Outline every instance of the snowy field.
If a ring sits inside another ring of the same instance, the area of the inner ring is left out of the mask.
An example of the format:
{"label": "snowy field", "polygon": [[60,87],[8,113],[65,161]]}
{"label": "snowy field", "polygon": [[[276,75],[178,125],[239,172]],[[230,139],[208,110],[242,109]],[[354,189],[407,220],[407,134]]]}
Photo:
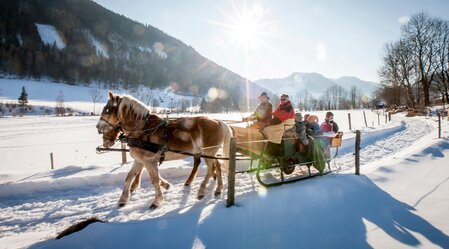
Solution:
{"label": "snowy field", "polygon": [[[100,96],[95,107],[95,113],[99,114],[108,98],[108,91],[112,89],[105,88],[100,84],[90,86],[74,85],[46,80],[21,79],[16,77],[4,78],[0,75],[0,103],[6,104],[9,103],[17,103],[17,100],[20,95],[23,86],[28,94],[29,105],[48,107],[55,107],[57,98],[62,92],[64,107],[73,109],[77,111],[87,113],[94,112],[94,106],[91,91],[98,91]],[[189,103],[195,102],[194,97],[177,95],[170,88],[162,89],[151,89],[146,87],[142,87],[133,90],[126,90],[119,86],[115,89],[111,90],[115,93],[122,94],[128,94],[132,91],[135,97],[146,103],[150,95],[159,102],[155,110],[168,109],[170,106],[175,107],[182,101],[189,101]],[[33,115],[42,114],[38,109]],[[3,116],[12,116],[10,112]]]}
{"label": "snowy field", "polygon": [[[153,211],[148,209],[154,195],[148,176],[144,175],[142,186],[132,197],[128,205],[118,210],[117,204],[126,174],[131,166],[131,162],[122,166],[120,153],[95,154],[95,147],[102,142],[94,127],[99,117],[29,117],[0,119],[0,156],[2,160],[0,168],[0,248],[81,248],[85,247],[98,248],[128,247],[137,248],[272,248],[406,248],[410,247],[431,248],[449,248],[449,219],[447,213],[449,209],[449,172],[447,156],[449,156],[448,125],[444,120],[444,139],[437,139],[435,118],[407,118],[396,114],[388,124],[365,128],[362,111],[351,111],[352,117],[363,117],[353,122],[353,127],[362,128],[361,176],[354,176],[354,134],[348,130],[347,111],[338,111],[335,118],[346,135],[339,156],[332,174],[305,181],[268,189],[261,188],[253,174],[239,174],[236,180],[236,207],[225,208],[226,191],[217,199],[212,193],[215,183],[211,182],[204,200],[196,200],[196,193],[206,167],[201,165],[200,173],[192,187],[186,188],[182,185],[191,171],[191,159],[166,162],[160,168],[160,173],[173,185],[165,193],[165,201],[162,207]],[[52,239],[62,230],[89,217],[96,217],[109,222],[92,224],[88,228],[59,240]],[[240,114],[217,115],[210,117],[238,121]],[[50,170],[50,151],[55,155],[55,170]],[[366,111],[369,119],[377,120],[377,113]],[[321,119],[325,113],[317,113]]]}
{"label": "snowy field", "polygon": [[[128,163],[121,166],[121,154],[116,152],[97,154],[95,149],[102,141],[95,128],[99,116],[69,117],[33,116],[0,118],[0,241],[0,248],[230,248],[449,248],[449,160],[448,120],[443,121],[443,139],[437,139],[437,123],[434,117],[405,118],[403,114],[394,115],[391,122],[385,123],[384,113],[365,110],[368,127],[364,125],[363,110],[334,111],[336,120],[345,136],[331,174],[304,181],[267,189],[259,185],[254,174],[237,174],[236,179],[236,206],[225,208],[227,190],[219,197],[213,197],[214,181],[210,182],[206,196],[201,200],[195,199],[199,185],[205,174],[205,164],[201,165],[199,175],[190,188],[183,185],[192,168],[192,159],[164,162],[160,167],[160,174],[171,183],[171,189],[164,190],[165,200],[162,206],[155,210],[148,210],[154,194],[148,175],[144,173],[141,187],[132,196],[128,206],[117,208],[125,177],[132,164],[132,158],[128,157]],[[53,82],[29,82],[31,101],[51,101],[57,91]],[[90,88],[62,85],[68,101],[77,101],[90,109],[92,105],[86,95]],[[72,225],[92,216],[108,222],[93,224],[81,231],[58,240],[54,239],[57,234]],[[362,130],[361,159],[361,176],[354,176],[354,129]],[[0,86],[4,99],[14,99],[22,87],[2,79]],[[207,114],[212,118],[227,120],[241,120],[241,113],[228,114]],[[55,169],[50,169],[50,153],[53,153]],[[248,162],[238,161],[238,167],[247,167]],[[321,122],[326,112],[316,112]],[[351,113],[351,131],[348,122],[348,113]]]}

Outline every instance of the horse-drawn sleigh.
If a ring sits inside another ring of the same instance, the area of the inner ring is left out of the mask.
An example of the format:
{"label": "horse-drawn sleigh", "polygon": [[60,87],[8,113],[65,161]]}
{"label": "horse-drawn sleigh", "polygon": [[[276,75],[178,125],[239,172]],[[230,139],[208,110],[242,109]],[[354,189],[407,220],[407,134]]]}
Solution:
{"label": "horse-drawn sleigh", "polygon": [[[110,150],[121,134],[128,144],[130,154],[135,160],[125,180],[124,188],[118,203],[122,207],[128,202],[131,192],[135,191],[140,185],[140,177],[144,167],[147,170],[155,190],[155,198],[149,209],[159,208],[163,201],[162,187],[166,189],[170,187],[169,183],[159,175],[158,165],[164,161],[181,159],[190,156],[194,157],[194,166],[186,185],[190,185],[195,176],[202,156],[206,162],[207,170],[205,178],[202,182],[197,195],[199,199],[204,198],[206,185],[211,177],[216,177],[217,183],[215,195],[220,195],[223,189],[222,174],[222,166],[227,171],[229,160],[229,146],[232,135],[236,138],[239,154],[238,159],[251,160],[250,168],[239,172],[256,172],[258,181],[265,186],[272,186],[330,173],[330,158],[326,159],[316,143],[305,152],[297,149],[295,137],[285,137],[280,145],[269,145],[261,133],[256,130],[230,126],[219,120],[213,120],[206,117],[190,117],[168,120],[162,119],[156,115],[150,113],[146,106],[131,96],[116,95],[110,92],[108,101],[101,114],[97,127],[98,133],[103,135],[103,147],[96,150]],[[268,171],[273,171],[271,175],[274,181],[268,181],[265,176]],[[256,158],[258,163],[256,168],[252,168],[252,163]],[[216,154],[221,146],[222,155]],[[289,174],[293,177],[284,177]],[[335,139],[341,139],[341,135]],[[311,169],[312,165],[316,169]]]}

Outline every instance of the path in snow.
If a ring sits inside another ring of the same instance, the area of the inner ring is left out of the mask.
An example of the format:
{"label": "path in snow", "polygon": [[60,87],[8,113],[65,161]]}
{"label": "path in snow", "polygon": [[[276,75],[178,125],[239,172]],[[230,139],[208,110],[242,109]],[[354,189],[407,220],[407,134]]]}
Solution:
{"label": "path in snow", "polygon": [[[435,129],[433,123],[430,119],[428,120],[410,118],[402,125],[406,126],[401,130],[379,140],[375,139],[372,143],[364,144],[363,139],[363,134],[361,135],[361,139],[360,164],[362,165],[379,160],[403,150],[410,146],[415,142]],[[338,157],[337,161],[342,170],[348,169],[354,167],[354,157],[352,152]]]}
{"label": "path in snow", "polygon": [[[140,220],[162,216],[167,217],[186,212],[191,208],[197,205],[206,206],[218,202],[223,205],[226,198],[226,190],[219,198],[213,197],[214,181],[210,183],[204,200],[197,201],[196,195],[200,182],[203,178],[205,170],[203,166],[192,187],[186,189],[183,184],[191,169],[191,161],[183,161],[165,162],[161,168],[161,175],[171,183],[171,187],[168,191],[164,191],[165,201],[162,207],[150,212],[148,208],[154,196],[154,192],[151,186],[146,171],[142,183],[142,187],[133,194],[128,205],[120,209],[117,208],[117,201],[121,193],[123,182],[130,164],[120,167],[112,168],[99,174],[96,167],[81,170],[74,167],[57,175],[35,181],[29,179],[19,182],[0,185],[0,245],[7,245],[12,246],[19,242],[22,235],[35,236],[37,240],[52,238],[59,232],[71,225],[92,216],[112,222],[124,222],[134,220]],[[364,164],[392,155],[403,150],[412,145],[415,141],[429,133],[433,128],[432,121],[420,119],[406,119],[404,128],[387,136],[379,136],[379,140],[362,147],[361,154],[362,173]],[[254,174],[237,174],[236,181],[236,199],[255,194],[263,195],[267,191],[258,184]],[[337,162],[343,170],[352,168],[354,164],[354,156],[349,152],[338,157]],[[325,177],[335,177],[334,174]]]}

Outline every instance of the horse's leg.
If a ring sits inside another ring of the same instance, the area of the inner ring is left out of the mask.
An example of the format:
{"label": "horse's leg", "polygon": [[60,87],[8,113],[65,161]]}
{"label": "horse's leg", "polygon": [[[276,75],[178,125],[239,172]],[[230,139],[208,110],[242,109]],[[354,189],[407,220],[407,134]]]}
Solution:
{"label": "horse's leg", "polygon": [[131,169],[128,173],[127,177],[126,177],[124,186],[122,194],[118,202],[119,207],[121,207],[125,206],[129,199],[131,193],[130,188],[131,190],[131,185],[136,176],[141,173],[143,168],[143,164],[135,160]]}
{"label": "horse's leg", "polygon": [[205,159],[207,166],[207,172],[205,177],[199,188],[197,196],[198,199],[202,199],[204,196],[205,189],[210,177],[212,176],[213,167],[214,163],[213,159],[206,158],[208,159]]}
{"label": "horse's leg", "polygon": [[217,180],[217,187],[215,192],[214,195],[217,196],[221,195],[223,188],[222,174],[221,170],[221,166],[220,162],[216,159],[214,159],[214,164],[215,172],[216,172],[215,176]]}
{"label": "horse's leg", "polygon": [[143,169],[143,165],[141,169],[136,175],[133,182],[132,183],[131,188],[130,190],[132,194],[136,189],[140,187],[141,180],[141,176]]}
{"label": "horse's leg", "polygon": [[162,203],[164,198],[162,193],[160,183],[161,185],[161,179],[159,175],[158,169],[158,165],[156,159],[154,159],[149,161],[145,162],[145,166],[148,172],[155,191],[155,198],[153,202],[150,206],[150,209],[155,209],[159,207]]}
{"label": "horse's leg", "polygon": [[194,162],[193,167],[191,173],[189,177],[186,181],[184,185],[185,186],[189,186],[191,185],[193,181],[196,177],[201,160],[201,156],[197,154],[196,154],[192,157],[194,157]]}
{"label": "horse's leg", "polygon": [[217,159],[214,159],[213,168],[211,178],[212,176],[214,180],[217,180],[217,175],[218,173],[216,169],[217,165],[221,166]]}
{"label": "horse's leg", "polygon": [[160,186],[166,189],[167,191],[170,187],[170,185],[168,181],[163,178],[163,177],[159,175],[160,183],[159,181]]}

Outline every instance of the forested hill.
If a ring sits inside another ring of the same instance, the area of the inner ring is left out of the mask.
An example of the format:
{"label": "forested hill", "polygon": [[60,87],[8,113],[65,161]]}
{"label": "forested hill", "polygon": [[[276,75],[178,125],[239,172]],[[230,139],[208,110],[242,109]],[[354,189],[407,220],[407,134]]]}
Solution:
{"label": "forested hill", "polygon": [[[229,90],[237,101],[241,102],[246,94],[245,79],[202,56],[191,47],[151,26],[138,23],[128,18],[108,10],[90,0],[0,0],[0,73],[4,75],[17,75],[34,78],[47,77],[59,81],[78,83],[103,82],[110,86],[120,84],[127,88],[135,87],[140,84],[153,88],[165,87],[172,85],[174,89],[184,94],[203,95],[212,87]],[[261,91],[260,87],[250,83],[250,93]]]}

